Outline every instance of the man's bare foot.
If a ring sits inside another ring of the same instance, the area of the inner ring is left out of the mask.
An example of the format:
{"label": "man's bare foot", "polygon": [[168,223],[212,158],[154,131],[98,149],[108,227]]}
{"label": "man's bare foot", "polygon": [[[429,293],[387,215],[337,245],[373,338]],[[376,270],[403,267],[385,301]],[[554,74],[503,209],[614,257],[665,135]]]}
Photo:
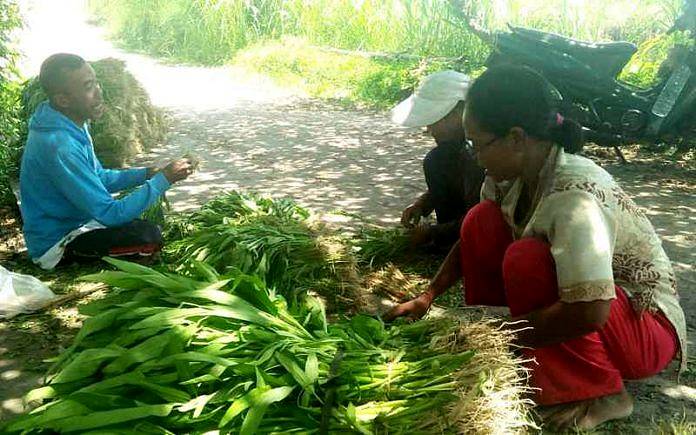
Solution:
{"label": "man's bare foot", "polygon": [[547,407],[539,412],[545,424],[552,429],[559,430],[575,428],[585,430],[591,429],[607,421],[618,419],[625,418],[631,415],[633,411],[633,401],[630,394],[624,390],[619,393],[592,399]]}

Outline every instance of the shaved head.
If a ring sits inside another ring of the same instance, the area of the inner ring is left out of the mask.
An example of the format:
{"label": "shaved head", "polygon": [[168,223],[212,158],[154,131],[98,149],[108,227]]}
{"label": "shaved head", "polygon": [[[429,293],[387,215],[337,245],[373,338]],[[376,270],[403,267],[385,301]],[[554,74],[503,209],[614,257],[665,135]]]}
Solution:
{"label": "shaved head", "polygon": [[104,109],[102,92],[94,70],[82,57],[73,54],[59,53],[51,56],[44,61],[41,67],[39,79],[42,88],[48,96],[51,106],[73,120],[78,126],[82,126],[87,120],[99,118],[103,113]]}
{"label": "shaved head", "polygon": [[84,59],[77,55],[65,53],[58,53],[49,57],[42,63],[39,78],[40,83],[42,88],[51,100],[57,94],[65,90],[68,79],[70,73],[83,67],[86,63]]}

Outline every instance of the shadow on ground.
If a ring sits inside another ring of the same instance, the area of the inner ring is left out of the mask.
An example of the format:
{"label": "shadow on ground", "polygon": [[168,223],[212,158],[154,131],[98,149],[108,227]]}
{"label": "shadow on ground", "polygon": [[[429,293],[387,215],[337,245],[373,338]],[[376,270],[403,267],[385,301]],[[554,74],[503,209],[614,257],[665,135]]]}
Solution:
{"label": "shadow on ground", "polygon": [[[39,313],[26,315],[19,315],[9,320],[0,320],[0,422],[26,410],[22,397],[30,390],[40,385],[50,364],[46,361],[56,356],[64,349],[69,346],[82,325],[82,317],[77,311],[77,304],[86,302],[89,297],[80,301],[49,309]],[[44,271],[32,264],[27,257],[14,209],[2,209],[0,213],[0,221],[3,225],[0,234],[0,264],[11,271],[33,275],[47,283],[55,294],[62,295],[80,289],[84,284],[76,281],[76,277],[98,271],[104,268],[102,264],[88,265],[68,265],[57,271]],[[90,297],[99,297],[98,293]]]}
{"label": "shadow on ground", "polygon": [[[656,427],[648,427],[652,421],[663,421],[682,422],[686,425],[691,425],[689,430],[696,429],[696,360],[693,356],[696,350],[696,251],[696,163],[691,159],[677,160],[660,155],[636,155],[631,153],[628,164],[618,164],[614,160],[597,159],[615,177],[624,189],[646,212],[661,238],[665,249],[674,266],[682,305],[686,316],[690,358],[688,371],[677,382],[674,365],[660,375],[646,380],[627,383],[627,388],[634,396],[636,403],[635,413],[631,418],[603,429],[607,433],[648,433],[654,431]],[[668,426],[665,433],[670,433]]]}
{"label": "shadow on ground", "polygon": [[421,165],[422,158],[433,144],[422,133],[404,130],[394,126],[383,113],[346,111],[328,105],[320,109],[288,104],[263,107],[255,106],[209,111],[174,111],[171,115],[175,128],[166,146],[153,149],[143,157],[142,164],[157,164],[191,152],[201,160],[200,171],[170,191],[167,196],[176,210],[192,210],[221,190],[230,189],[250,190],[279,197],[290,196],[304,206],[320,212],[340,211],[360,215],[375,223],[390,224],[396,222],[402,208],[413,200],[424,187]]}

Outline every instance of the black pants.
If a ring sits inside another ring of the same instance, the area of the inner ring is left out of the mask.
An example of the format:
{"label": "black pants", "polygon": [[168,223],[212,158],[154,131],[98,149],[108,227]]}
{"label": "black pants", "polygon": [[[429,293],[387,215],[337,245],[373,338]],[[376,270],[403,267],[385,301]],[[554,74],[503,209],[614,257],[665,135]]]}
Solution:
{"label": "black pants", "polygon": [[156,224],[143,220],[137,219],[124,226],[94,230],[81,235],[76,238],[66,246],[66,259],[97,258],[108,256],[128,257],[133,256],[150,256],[160,251],[163,245],[163,240],[160,228]]}

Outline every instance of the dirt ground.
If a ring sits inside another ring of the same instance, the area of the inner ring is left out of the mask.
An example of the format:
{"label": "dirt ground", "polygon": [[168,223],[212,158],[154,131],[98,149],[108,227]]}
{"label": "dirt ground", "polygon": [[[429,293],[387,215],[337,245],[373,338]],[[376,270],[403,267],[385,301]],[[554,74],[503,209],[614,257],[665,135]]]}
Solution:
{"label": "dirt ground", "polygon": [[[86,23],[82,0],[21,2],[30,24],[20,38],[27,56],[22,68],[27,76],[35,74],[42,58],[56,51],[73,51],[91,60],[108,56],[121,57],[149,92],[153,100],[170,114],[171,132],[165,143],[158,144],[133,164],[159,164],[190,152],[197,154],[202,163],[199,173],[172,189],[168,196],[177,211],[194,209],[221,189],[238,189],[256,191],[277,196],[289,196],[313,210],[323,213],[338,228],[353,228],[360,218],[386,226],[395,224],[401,211],[424,187],[420,164],[432,142],[421,132],[392,126],[386,113],[352,110],[316,101],[278,87],[259,77],[244,77],[231,68],[206,68],[163,64],[149,57],[117,50],[105,40],[103,31]],[[693,160],[681,161],[663,157],[627,154],[630,164],[620,165],[602,149],[590,153],[618,179],[632,197],[647,210],[675,267],[691,338],[696,336],[696,171]],[[74,302],[42,314],[26,316],[0,324],[0,420],[22,411],[21,396],[38,382],[47,365],[43,360],[56,354],[71,341],[81,322]],[[605,427],[602,431],[644,433],[653,421],[687,422],[696,425],[696,361],[692,358],[689,371],[677,382],[671,371],[645,381],[630,383],[629,388],[636,396],[636,413],[626,422]],[[30,270],[53,285],[58,292],[75,291],[79,286],[72,278],[96,269],[75,268],[46,274],[30,267],[22,253],[17,224],[11,211],[3,211],[0,238],[0,263],[9,269]],[[59,12],[70,22],[59,31],[50,31]],[[349,213],[332,214],[336,209]]]}
{"label": "dirt ground", "polygon": [[[676,273],[682,306],[686,314],[690,353],[694,355],[694,338],[696,334],[696,165],[693,158],[679,162],[664,159],[657,156],[638,156],[628,152],[629,164],[623,165],[601,152],[595,157],[620,183],[626,191],[648,214],[663,242],[664,247],[673,264]],[[672,370],[668,370],[659,376],[641,381],[628,383],[629,391],[633,393],[636,401],[635,414],[625,423],[613,426],[608,429],[617,429],[622,433],[642,433],[641,428],[653,421],[666,420],[674,422],[682,421],[691,423],[691,430],[696,431],[696,359],[692,355],[689,360],[689,369],[677,383]]]}

